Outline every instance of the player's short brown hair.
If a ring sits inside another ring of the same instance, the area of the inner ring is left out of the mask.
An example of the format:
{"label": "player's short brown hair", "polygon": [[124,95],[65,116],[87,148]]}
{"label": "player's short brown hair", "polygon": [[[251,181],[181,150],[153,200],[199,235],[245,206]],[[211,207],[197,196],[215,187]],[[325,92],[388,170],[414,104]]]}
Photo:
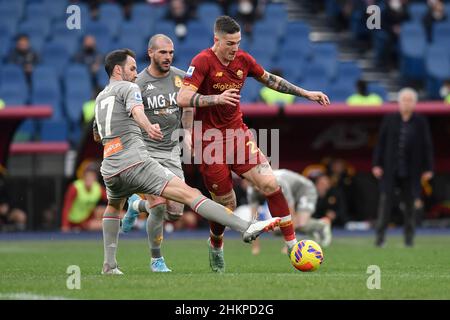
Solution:
{"label": "player's short brown hair", "polygon": [[215,22],[214,28],[214,32],[217,33],[233,34],[241,31],[239,24],[234,19],[229,16],[224,15],[218,17]]}
{"label": "player's short brown hair", "polygon": [[112,51],[113,52],[108,53],[105,59],[105,70],[107,73],[109,77],[111,77],[113,70],[116,65],[124,66],[127,58],[129,56],[136,58],[136,56],[134,52],[130,49],[126,48],[122,49],[120,49]]}

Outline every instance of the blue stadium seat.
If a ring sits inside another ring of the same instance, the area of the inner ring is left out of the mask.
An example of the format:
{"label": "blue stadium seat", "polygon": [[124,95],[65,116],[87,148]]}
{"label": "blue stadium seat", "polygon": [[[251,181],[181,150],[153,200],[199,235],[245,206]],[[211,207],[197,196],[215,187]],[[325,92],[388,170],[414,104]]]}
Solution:
{"label": "blue stadium seat", "polygon": [[331,78],[335,77],[338,54],[336,45],[333,43],[326,42],[322,43],[312,43],[312,51],[313,59],[315,63],[320,64],[324,66],[326,70],[326,77]]}
{"label": "blue stadium seat", "polygon": [[15,106],[22,106],[26,104],[29,96],[28,91],[28,87],[25,83],[11,82],[9,83],[5,83],[0,86],[0,97],[5,103],[6,107]]}
{"label": "blue stadium seat", "polygon": [[270,64],[273,64],[274,54],[273,50],[264,50],[266,49],[260,46],[252,46],[248,51],[260,64],[262,60],[263,61],[270,62]]}
{"label": "blue stadium seat", "polygon": [[156,23],[155,19],[150,18],[152,14],[152,10],[148,4],[144,3],[136,3],[133,5],[130,23],[137,24],[140,28],[143,35],[148,36],[153,34],[153,30]]}
{"label": "blue stadium seat", "polygon": [[52,119],[57,120],[62,119],[63,115],[61,105],[61,95],[59,90],[55,90],[49,87],[44,88],[40,88],[37,90],[33,90],[31,94],[31,105],[51,105],[53,112]]}
{"label": "blue stadium seat", "polygon": [[13,4],[17,1],[4,1],[0,2],[0,18],[9,17],[17,21],[18,21],[22,18],[23,14],[23,6],[19,5],[15,5]]}
{"label": "blue stadium seat", "polygon": [[12,41],[9,32],[4,26],[0,25],[0,65],[3,60],[8,54],[10,50]]}
{"label": "blue stadium seat", "polygon": [[14,133],[13,142],[25,142],[32,141],[35,139],[36,131],[36,120],[30,119],[25,119],[19,126]]}
{"label": "blue stadium seat", "polygon": [[124,19],[122,10],[119,4],[113,3],[102,3],[99,7],[99,21],[107,25],[110,30],[110,34],[113,38],[116,36],[122,23]]}
{"label": "blue stadium seat", "polygon": [[287,21],[288,16],[287,14],[287,10],[285,4],[281,3],[268,3],[266,6],[264,14],[264,18],[276,21]]}
{"label": "blue stadium seat", "polygon": [[336,75],[335,80],[336,78],[336,82],[341,82],[346,81],[350,83],[354,86],[356,82],[361,76],[362,72],[359,66],[353,61],[340,61],[337,65]]}
{"label": "blue stadium seat", "polygon": [[204,49],[206,47],[210,46],[213,42],[213,33],[212,29],[208,28],[202,23],[198,21],[190,21],[187,26],[188,32],[186,37],[184,40],[185,43],[189,43],[189,46],[195,46],[200,49]]}
{"label": "blue stadium seat", "polygon": [[408,4],[408,10],[412,21],[416,21],[422,23],[422,20],[425,14],[427,13],[428,9],[428,4],[424,3],[413,2]]}
{"label": "blue stadium seat", "polygon": [[444,45],[438,44],[432,44],[427,50],[425,60],[425,65],[427,74],[426,81],[426,86],[430,99],[439,99],[439,91],[442,84],[445,79],[450,78],[450,59],[448,51]]}
{"label": "blue stadium seat", "polygon": [[223,14],[222,9],[218,4],[214,3],[202,3],[197,9],[197,15],[198,17],[202,22],[208,30],[213,30],[214,23],[216,18],[219,16]]}
{"label": "blue stadium seat", "polygon": [[26,82],[25,75],[23,70],[20,66],[13,64],[5,64],[7,65],[3,65],[1,74],[0,75],[0,86],[4,86],[5,84],[14,83],[19,83],[17,84],[22,85],[26,86]]}
{"label": "blue stadium seat", "polygon": [[128,35],[135,34],[141,34],[143,38],[146,38],[146,36],[142,34],[142,29],[140,24],[134,20],[130,20],[122,23],[119,30],[118,38],[124,37]]}
{"label": "blue stadium seat", "polygon": [[50,22],[46,17],[42,17],[36,16],[38,17],[31,17],[26,20],[25,20],[19,25],[18,32],[26,34],[31,37],[32,36],[40,36],[46,38],[47,38],[50,33]]}
{"label": "blue stadium seat", "polygon": [[450,43],[450,22],[442,22],[440,23],[434,23],[432,27],[432,42],[435,43],[447,44],[448,46]]}
{"label": "blue stadium seat", "polygon": [[115,44],[114,47],[117,48],[127,48],[132,49],[135,53],[138,60],[141,56],[142,57],[147,55],[147,47],[145,39],[141,36],[142,35],[138,33],[136,34],[130,34],[121,36]]}
{"label": "blue stadium seat", "polygon": [[65,99],[81,99],[85,101],[89,100],[92,94],[92,87],[91,78],[90,74],[86,65],[74,64],[67,67],[63,77],[65,86]]}
{"label": "blue stadium seat", "polygon": [[69,99],[65,98],[65,111],[67,116],[67,120],[72,124],[79,124],[81,120],[82,116],[82,109],[83,105],[86,101],[85,99],[79,98],[74,97]]}
{"label": "blue stadium seat", "polygon": [[[107,74],[103,67],[101,68],[97,71],[96,76],[97,84],[102,88],[109,84],[109,79]],[[138,62],[137,68],[139,69],[137,70],[141,70],[144,68],[145,64],[142,64],[142,65]]]}
{"label": "blue stadium seat", "polygon": [[53,20],[58,19],[67,19],[68,16],[66,12],[67,8],[70,4],[68,0],[60,0],[56,1],[52,0],[43,0],[43,3],[46,8],[48,12],[48,14]]}
{"label": "blue stadium seat", "polygon": [[328,16],[333,18],[338,16],[341,12],[341,7],[337,0],[326,0],[325,3],[325,11],[327,15]]}
{"label": "blue stadium seat", "polygon": [[80,41],[78,35],[77,35],[73,33],[69,33],[65,35],[55,35],[52,39],[52,43],[57,43],[63,45],[66,49],[70,57],[72,57],[78,52],[80,45]]}
{"label": "blue stadium seat", "polygon": [[184,40],[179,42],[178,46],[175,47],[175,54],[177,54],[177,50],[181,48],[191,48],[199,52],[211,46],[213,42],[213,37],[206,33],[202,34],[198,34],[190,33],[189,34]]}
{"label": "blue stadium seat", "polygon": [[57,91],[61,90],[60,84],[60,80],[57,71],[53,67],[46,65],[38,65],[34,68],[31,79],[32,87],[32,91],[40,90],[42,88],[49,88],[53,90]]}
{"label": "blue stadium seat", "polygon": [[61,141],[68,141],[68,127],[67,123],[63,120],[40,120],[40,141],[52,141],[56,142]]}
{"label": "blue stadium seat", "polygon": [[39,2],[40,3],[29,3],[25,8],[25,16],[27,20],[35,19],[37,17],[44,17],[51,21],[52,17],[49,10],[47,6]]}
{"label": "blue stadium seat", "polygon": [[358,40],[363,39],[368,36],[371,30],[368,29],[366,25],[367,15],[366,10],[366,6],[359,6],[357,5],[352,11],[350,18],[349,25],[350,23],[350,30],[352,34],[353,39],[354,39]]}
{"label": "blue stadium seat", "polygon": [[34,50],[40,57],[46,40],[44,36],[38,33],[29,36],[30,45],[33,50]]}
{"label": "blue stadium seat", "polygon": [[412,79],[421,79],[425,76],[424,61],[424,55],[427,44],[426,35],[422,23],[405,23],[401,25],[400,40],[400,70],[403,76]]}
{"label": "blue stadium seat", "polygon": [[239,47],[241,49],[248,52],[249,48],[250,50],[251,41],[250,37],[244,34],[241,34],[241,41]]}
{"label": "blue stadium seat", "polygon": [[308,39],[309,41],[310,27],[305,23],[295,21],[297,22],[288,22],[286,26],[286,30],[285,30],[287,38],[302,39]]}
{"label": "blue stadium seat", "polygon": [[5,16],[7,15],[3,16],[0,12],[0,28],[12,38],[14,37],[17,32],[17,28],[18,22],[16,18],[15,17]]}
{"label": "blue stadium seat", "polygon": [[154,29],[154,34],[159,34],[161,33],[166,35],[172,39],[174,39],[176,38],[175,29],[175,25],[173,22],[164,20],[155,24]]}
{"label": "blue stadium seat", "polygon": [[278,49],[277,43],[275,38],[272,38],[269,36],[265,38],[265,39],[261,37],[256,38],[251,42],[248,52],[256,58],[259,59],[265,58],[274,59],[276,55],[276,53]]}
{"label": "blue stadium seat", "polygon": [[308,76],[306,76],[301,83],[301,87],[307,90],[311,90],[318,91],[316,90],[325,91],[329,84],[329,79],[327,76],[327,71],[326,67],[322,64],[314,63],[316,62],[307,63],[304,69],[304,73]]}
{"label": "blue stadium seat", "polygon": [[14,13],[19,15],[19,17],[20,19],[23,15],[24,10],[25,6],[26,0],[17,0],[13,1],[7,0],[0,0],[0,10],[1,12],[4,7],[7,7],[7,9],[11,9]]}
{"label": "blue stadium seat", "polygon": [[342,81],[336,82],[328,86],[327,91],[325,92],[332,102],[345,102],[350,95],[351,95],[355,92],[354,83],[349,82],[344,80],[345,81]]}
{"label": "blue stadium seat", "polygon": [[375,93],[379,95],[384,100],[382,101],[387,101],[388,99],[387,91],[384,86],[377,82],[370,82],[369,84],[368,82],[367,88],[369,93]]}
{"label": "blue stadium seat", "polygon": [[147,3],[135,3],[132,8],[131,17],[132,20],[142,25],[143,30],[147,31],[148,35],[152,33],[152,29],[153,29],[157,21],[161,21],[161,20],[165,14],[165,8],[158,8],[157,6],[153,6]]}
{"label": "blue stadium seat", "polygon": [[174,66],[182,70],[187,70],[192,60],[199,52],[196,48],[182,47],[175,51],[175,55]]}
{"label": "blue stadium seat", "polygon": [[60,74],[64,69],[69,62],[70,57],[67,50],[62,43],[47,42],[44,46],[41,57],[42,57],[43,64],[48,65],[54,67],[56,71]]}
{"label": "blue stadium seat", "polygon": [[286,39],[285,40],[282,46],[281,51],[296,51],[300,54],[298,55],[301,56],[305,59],[310,59],[312,55],[312,44],[309,39],[310,38],[292,38],[290,37]]}
{"label": "blue stadium seat", "polygon": [[52,37],[66,37],[64,36],[71,37],[76,37],[77,39],[81,39],[84,33],[84,29],[83,28],[79,29],[68,29],[66,23],[66,19],[55,20],[52,24],[51,29],[51,31]]}
{"label": "blue stadium seat", "polygon": [[241,97],[240,101],[242,102],[240,103],[253,103],[258,101],[259,99],[259,94],[260,90],[262,87],[262,85],[254,79],[248,78],[245,83],[240,93]]}
{"label": "blue stadium seat", "polygon": [[86,23],[86,27],[85,34],[89,34],[93,35],[98,39],[102,38],[103,37],[108,38],[109,41],[111,38],[111,31],[107,24],[101,21],[88,20]]}
{"label": "blue stadium seat", "polygon": [[[282,72],[282,77],[292,83],[296,84],[302,80],[304,72],[303,71],[305,67],[306,62],[300,58],[296,57],[290,58],[284,58],[280,60],[272,65],[273,68],[278,69]],[[270,70],[266,68],[266,70],[270,72]]]}
{"label": "blue stadium seat", "polygon": [[272,38],[276,38],[276,42],[277,41],[282,38],[285,32],[286,20],[276,20],[268,19],[258,21],[254,24],[252,33],[254,38],[257,37],[261,37],[268,36]]}

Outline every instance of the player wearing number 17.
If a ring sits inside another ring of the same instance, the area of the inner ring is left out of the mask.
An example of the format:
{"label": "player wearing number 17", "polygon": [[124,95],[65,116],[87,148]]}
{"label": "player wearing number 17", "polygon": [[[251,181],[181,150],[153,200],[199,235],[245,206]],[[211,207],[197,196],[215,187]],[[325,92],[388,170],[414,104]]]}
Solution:
{"label": "player wearing number 17", "polygon": [[[214,29],[214,43],[212,47],[204,50],[194,57],[184,79],[183,84],[177,97],[178,107],[196,107],[194,120],[202,122],[202,147],[206,148],[211,142],[206,138],[205,131],[211,129],[220,129],[225,138],[223,142],[226,151],[227,131],[243,132],[240,137],[236,137],[234,145],[238,148],[245,146],[245,161],[231,164],[223,159],[212,164],[202,161],[199,168],[205,183],[214,200],[233,210],[236,206],[236,199],[232,186],[232,180],[231,171],[247,179],[263,193],[267,200],[271,215],[282,219],[280,228],[288,248],[292,248],[296,242],[295,234],[288,205],[266,158],[258,148],[250,132],[242,119],[242,113],[239,106],[240,92],[247,77],[251,76],[268,87],[280,92],[296,95],[318,103],[325,106],[331,102],[324,93],[317,91],[307,91],[292,84],[287,81],[264,70],[250,54],[239,49],[241,38],[240,26],[235,20],[228,16],[221,16],[216,19]],[[223,255],[222,240],[225,227],[215,222],[210,222],[210,264],[213,271],[223,272],[225,268]],[[235,146],[235,150],[227,150],[228,153],[238,153]],[[199,138],[194,136],[194,143]]]}
{"label": "player wearing number 17", "polygon": [[108,202],[103,218],[104,262],[102,274],[122,274],[118,267],[116,259],[120,219],[119,214],[127,197],[135,193],[139,193],[156,195],[188,205],[196,212],[206,218],[228,226],[242,233],[244,241],[250,242],[263,232],[271,229],[279,223],[279,219],[255,223],[250,223],[239,218],[225,208],[204,197],[198,190],[188,186],[178,177],[150,156],[143,139],[141,128],[146,132],[151,139],[161,140],[163,136],[158,124],[151,124],[144,112],[144,107],[139,86],[134,83],[137,77],[135,54],[129,49],[114,50],[105,57],[105,69],[110,79],[109,83],[97,97],[95,107],[94,140],[103,143],[104,151],[101,172],[106,186]]}

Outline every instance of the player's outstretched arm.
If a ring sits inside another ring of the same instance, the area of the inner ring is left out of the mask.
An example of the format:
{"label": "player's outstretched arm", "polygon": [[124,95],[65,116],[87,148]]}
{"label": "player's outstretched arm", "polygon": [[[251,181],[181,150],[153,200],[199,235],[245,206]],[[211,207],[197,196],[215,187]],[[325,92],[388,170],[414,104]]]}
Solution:
{"label": "player's outstretched arm", "polygon": [[264,75],[256,79],[263,84],[268,87],[279,92],[290,94],[305,98],[311,101],[315,101],[324,106],[329,105],[330,101],[327,95],[320,91],[309,91],[292,84],[288,81],[281,77],[272,74],[264,70]]}
{"label": "player's outstretched arm", "polygon": [[163,136],[163,135],[160,129],[159,124],[151,124],[148,118],[145,114],[143,105],[139,105],[132,108],[131,112],[134,119],[138,124],[139,126],[145,130],[151,139],[160,140],[162,140]]}
{"label": "player's outstretched arm", "polygon": [[183,85],[180,90],[177,97],[177,102],[178,106],[183,108],[190,107],[206,107],[218,105],[227,105],[236,106],[239,102],[240,97],[239,90],[235,89],[229,89],[225,91],[219,95],[202,95],[198,93],[196,89],[191,86],[187,86]]}

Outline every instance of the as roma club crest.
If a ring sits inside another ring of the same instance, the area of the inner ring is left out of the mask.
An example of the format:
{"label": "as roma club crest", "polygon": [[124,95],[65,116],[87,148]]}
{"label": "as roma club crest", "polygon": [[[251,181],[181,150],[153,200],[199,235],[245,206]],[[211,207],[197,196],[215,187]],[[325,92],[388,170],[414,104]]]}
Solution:
{"label": "as roma club crest", "polygon": [[236,74],[239,79],[242,79],[243,77],[243,71],[239,69]]}

